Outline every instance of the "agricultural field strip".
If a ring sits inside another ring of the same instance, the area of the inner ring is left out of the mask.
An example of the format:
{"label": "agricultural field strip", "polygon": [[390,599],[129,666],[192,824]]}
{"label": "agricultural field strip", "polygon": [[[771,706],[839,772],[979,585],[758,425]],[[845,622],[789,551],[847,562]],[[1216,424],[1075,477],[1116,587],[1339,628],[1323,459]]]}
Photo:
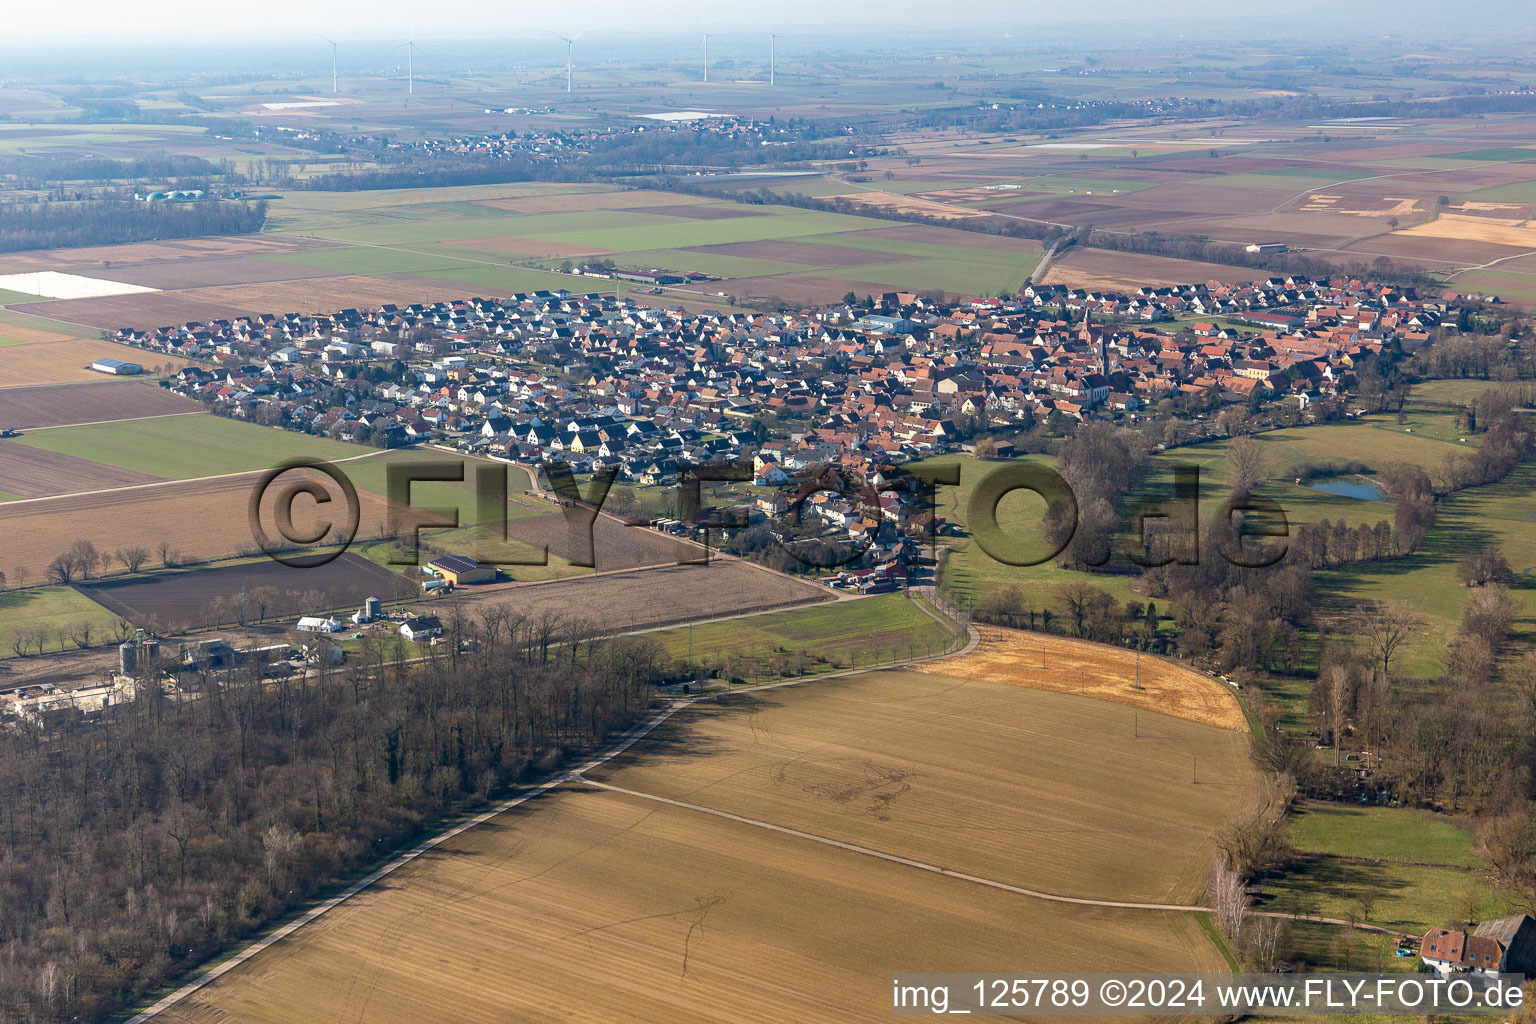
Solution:
{"label": "agricultural field strip", "polygon": [[826,837],[704,806],[624,788],[585,778],[578,769],[565,777],[568,781],[718,817],[735,822],[765,829],[893,863],[1033,898],[1047,901],[1105,908],[1170,912],[1211,912],[1209,907],[1180,904],[1165,904],[1113,901],[1061,895],[1029,889]]}
{"label": "agricultural field strip", "polygon": [[[1320,190],[1361,182],[1407,177],[1441,172],[1441,168],[1426,168],[1408,171],[1371,175],[1328,182],[1294,194],[1275,206],[1261,213],[1221,214],[1208,215],[1210,219],[1234,219],[1280,213],[1289,205]],[[992,210],[990,215],[1027,222],[1071,228],[1075,225]],[[872,186],[867,190],[899,198],[904,194]],[[969,209],[965,205],[928,199],[929,202],[958,209]],[[1484,269],[1494,264],[1490,263],[1479,266],[1461,266],[1455,273]],[[1111,234],[1129,234],[1134,232],[1099,229]],[[1342,251],[1346,250],[1324,249],[1321,251]],[[1530,255],[1534,253],[1522,253],[1518,256]],[[1512,259],[1518,257],[1510,256],[1503,259]]]}
{"label": "agricultural field strip", "polygon": [[[79,422],[50,424],[27,427],[28,432],[34,432],[105,423],[123,424],[149,420],[165,419],[184,416],[205,415],[207,410],[191,410],[183,412],[162,413],[107,420],[90,420]],[[70,387],[69,383],[55,385],[37,385],[41,387]]]}
{"label": "agricultural field strip", "polygon": [[[194,483],[258,475],[268,470],[253,469],[228,473],[178,479],[169,479],[152,483],[136,484],[33,498],[23,498],[4,503],[7,509],[35,502],[55,501],[63,498],[76,499],[87,496],[162,488]],[[386,454],[387,450],[381,449],[339,459],[328,460],[333,464],[354,461]],[[194,414],[172,414],[173,415],[196,415]],[[80,426],[78,424],[60,426],[71,426]],[[147,417],[153,419],[165,417]]]}
{"label": "agricultural field strip", "polygon": [[[1536,255],[1536,250],[1533,250],[1497,258],[1487,263],[1475,266],[1460,266],[1455,270],[1446,274],[1444,280],[1449,281],[1458,275],[1463,273],[1487,269],[1504,262],[1529,256]],[[1433,262],[1449,262],[1437,260]]]}
{"label": "agricultural field strip", "polygon": [[[389,250],[437,259],[502,268],[507,267],[504,261],[483,260],[465,256],[431,252],[394,245],[357,241],[346,241],[328,238],[321,235],[304,235],[285,233],[289,237],[325,240],[335,242],[338,248],[362,247]],[[273,231],[272,234],[284,234]],[[562,278],[566,275],[554,275]]]}

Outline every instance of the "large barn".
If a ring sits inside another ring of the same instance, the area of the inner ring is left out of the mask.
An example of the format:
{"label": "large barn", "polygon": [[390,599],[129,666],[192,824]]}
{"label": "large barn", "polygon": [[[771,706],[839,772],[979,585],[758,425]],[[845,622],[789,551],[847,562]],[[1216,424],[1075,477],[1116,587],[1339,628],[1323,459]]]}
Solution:
{"label": "large barn", "polygon": [[143,373],[143,368],[141,364],[114,358],[104,358],[94,361],[91,365],[91,369],[104,373],[115,375],[137,375]]}
{"label": "large barn", "polygon": [[495,581],[497,571],[495,567],[481,564],[472,559],[452,555],[441,557],[430,562],[428,566],[443,579],[457,586],[461,585]]}

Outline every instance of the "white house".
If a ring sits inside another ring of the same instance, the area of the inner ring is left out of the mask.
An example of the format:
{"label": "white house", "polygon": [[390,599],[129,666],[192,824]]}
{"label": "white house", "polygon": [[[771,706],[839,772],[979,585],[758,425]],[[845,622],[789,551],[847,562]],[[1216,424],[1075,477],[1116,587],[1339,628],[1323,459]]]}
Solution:
{"label": "white house", "polygon": [[399,631],[401,635],[410,640],[419,641],[442,636],[442,627],[438,618],[434,616],[425,617],[410,617],[401,626]]}

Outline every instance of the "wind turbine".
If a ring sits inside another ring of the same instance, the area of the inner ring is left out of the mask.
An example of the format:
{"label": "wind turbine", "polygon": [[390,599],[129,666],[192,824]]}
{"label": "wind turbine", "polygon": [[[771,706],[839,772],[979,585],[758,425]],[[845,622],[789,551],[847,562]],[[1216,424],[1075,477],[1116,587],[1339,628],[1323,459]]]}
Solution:
{"label": "wind turbine", "polygon": [[706,30],[703,34],[703,82],[708,83],[709,62],[708,61],[708,42],[710,35]]}
{"label": "wind turbine", "polygon": [[567,94],[571,93],[572,87],[573,49],[574,41],[580,38],[585,32],[579,32],[573,37],[566,37],[558,33],[551,32],[556,38],[561,39],[567,42],[567,62],[566,66],[567,76]]}
{"label": "wind turbine", "polygon": [[770,86],[774,85],[775,65],[775,43],[776,35],[770,32]]}
{"label": "wind turbine", "polygon": [[331,45],[333,53],[333,95],[338,93],[337,58],[337,42],[322,35],[318,37]]}
{"label": "wind turbine", "polygon": [[414,75],[413,58],[416,47],[414,43],[414,26],[406,43],[393,49],[398,49],[403,48],[407,49],[408,73],[408,95],[414,95]]}

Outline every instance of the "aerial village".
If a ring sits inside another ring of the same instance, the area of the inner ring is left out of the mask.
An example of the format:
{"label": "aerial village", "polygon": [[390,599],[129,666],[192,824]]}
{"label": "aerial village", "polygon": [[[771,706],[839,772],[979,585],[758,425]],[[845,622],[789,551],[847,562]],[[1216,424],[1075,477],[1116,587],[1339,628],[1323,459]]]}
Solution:
{"label": "aerial village", "polygon": [[625,297],[553,291],[315,314],[285,313],[115,333],[114,340],[168,357],[199,361],[168,378],[166,386],[235,418],[384,447],[431,443],[524,463],[565,462],[577,473],[614,469],[622,480],[642,485],[673,483],[679,463],[753,460],[757,484],[774,484],[803,467],[837,461],[851,472],[962,449],[961,423],[1017,432],[1042,421],[1140,417],[1190,406],[1289,404],[1304,414],[1317,400],[1348,398],[1356,360],[1394,342],[1411,350],[1454,321],[1448,302],[1421,300],[1411,291],[1352,280],[1271,279],[1256,284],[1141,288],[1129,295],[1030,285],[1015,299],[978,299],[945,306],[906,292],[794,314],[647,307]]}

